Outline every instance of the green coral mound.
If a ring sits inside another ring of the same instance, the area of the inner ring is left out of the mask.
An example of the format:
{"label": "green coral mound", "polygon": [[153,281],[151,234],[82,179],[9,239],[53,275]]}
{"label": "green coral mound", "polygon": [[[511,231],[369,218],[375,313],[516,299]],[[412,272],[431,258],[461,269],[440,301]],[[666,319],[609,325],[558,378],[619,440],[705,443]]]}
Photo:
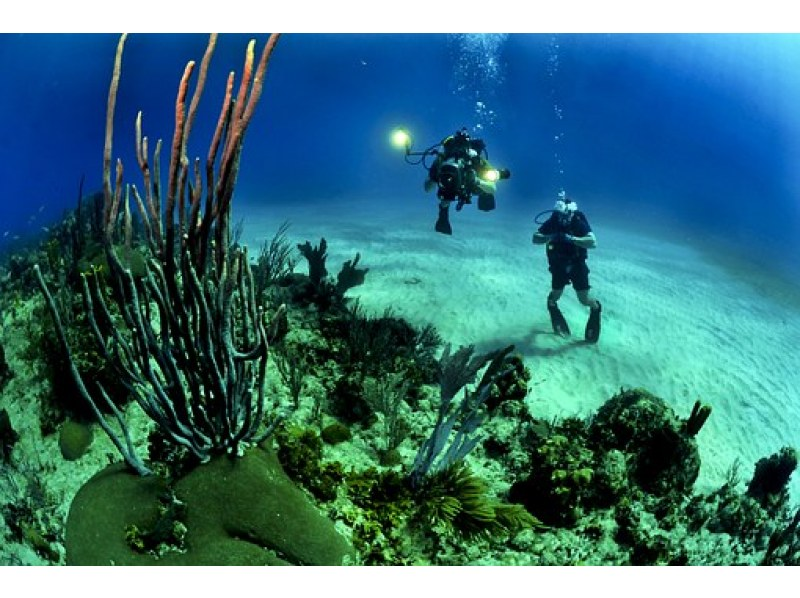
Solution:
{"label": "green coral mound", "polygon": [[93,440],[93,434],[91,426],[87,424],[71,420],[66,420],[62,426],[59,433],[59,446],[61,453],[65,460],[74,461],[83,456],[88,450]]}
{"label": "green coral mound", "polygon": [[137,530],[137,536],[158,526],[161,516],[159,499],[167,490],[165,482],[159,478],[133,476],[118,465],[109,466],[83,486],[73,501],[67,522],[66,539],[67,565],[287,565],[339,565],[348,563],[355,555],[351,545],[288,478],[272,452],[259,446],[248,451],[244,457],[234,460],[222,456],[196,468],[174,484],[175,497],[185,504],[185,534],[182,538],[184,552],[168,552],[158,557],[141,551],[131,540],[131,530]]}

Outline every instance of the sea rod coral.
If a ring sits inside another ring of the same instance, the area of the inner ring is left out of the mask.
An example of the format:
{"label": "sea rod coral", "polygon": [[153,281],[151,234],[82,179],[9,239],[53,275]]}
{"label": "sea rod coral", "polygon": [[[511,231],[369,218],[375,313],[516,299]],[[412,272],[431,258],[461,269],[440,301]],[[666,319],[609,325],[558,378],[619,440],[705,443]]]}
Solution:
{"label": "sea rod coral", "polygon": [[[162,186],[160,166],[161,140],[157,143],[151,160],[148,138],[142,135],[142,114],[136,120],[136,155],[143,182],[141,191],[134,185],[123,184],[123,164],[117,159],[114,183],[111,176],[114,114],[126,35],[119,39],[108,98],[103,166],[103,244],[109,270],[82,276],[85,311],[101,353],[115,368],[125,387],[166,437],[204,462],[219,453],[238,453],[271,433],[276,421],[266,425],[264,382],[269,346],[265,316],[254,295],[254,283],[246,251],[231,240],[231,210],[243,141],[261,95],[267,67],[280,34],[271,34],[256,63],[253,40],[248,44],[238,92],[234,96],[234,73],[229,75],[216,128],[202,169],[200,158],[190,161],[186,150],[217,38],[212,34],[198,69],[194,61],[187,64],[179,84],[175,107],[175,131],[172,139],[166,186]],[[144,476],[151,470],[136,453],[122,415],[101,384],[88,389],[70,353],[60,316],[38,264],[34,269],[54,319],[62,347],[68,356],[76,384],[129,466]],[[126,261],[126,249],[131,246],[132,219],[137,212],[143,226],[148,256],[146,274],[135,279]],[[101,406],[115,415],[121,432],[117,432],[103,413]],[[197,70],[197,81],[189,101],[189,83]]]}

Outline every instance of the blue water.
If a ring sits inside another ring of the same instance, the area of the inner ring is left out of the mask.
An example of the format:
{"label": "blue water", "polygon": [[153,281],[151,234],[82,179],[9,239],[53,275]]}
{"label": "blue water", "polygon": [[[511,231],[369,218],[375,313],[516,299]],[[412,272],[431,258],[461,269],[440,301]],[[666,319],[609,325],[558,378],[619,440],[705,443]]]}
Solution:
{"label": "blue water", "polygon": [[[648,216],[683,236],[731,243],[731,250],[788,271],[800,255],[800,69],[800,35],[746,34],[521,34],[499,35],[405,34],[291,34],[281,38],[268,71],[264,95],[246,140],[238,188],[242,202],[332,202],[362,198],[371,202],[408,202],[410,211],[420,209],[424,171],[406,164],[389,142],[390,129],[403,124],[414,134],[414,149],[424,149],[464,125],[487,141],[491,161],[512,170],[512,178],[499,184],[498,211],[547,209],[558,190],[564,188],[589,212],[633,229]],[[0,247],[11,247],[50,224],[76,203],[81,177],[85,194],[100,188],[106,96],[117,36],[103,34],[1,34],[0,39],[0,165]],[[191,34],[131,34],[126,47],[117,111],[115,150],[126,166],[127,180],[139,181],[133,153],[133,122],[138,109],[144,112],[145,133],[153,140],[172,136],[174,91],[186,61],[201,59],[207,36]],[[228,71],[240,72],[245,42],[253,36],[261,47],[267,35],[221,35],[189,154],[204,156]]]}

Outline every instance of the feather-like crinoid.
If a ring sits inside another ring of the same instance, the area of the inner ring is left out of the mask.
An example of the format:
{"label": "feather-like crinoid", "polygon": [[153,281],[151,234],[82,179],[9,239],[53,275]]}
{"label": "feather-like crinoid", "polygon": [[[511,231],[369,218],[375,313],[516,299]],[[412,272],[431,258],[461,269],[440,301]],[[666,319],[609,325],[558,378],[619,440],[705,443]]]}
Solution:
{"label": "feather-like crinoid", "polygon": [[542,527],[542,524],[521,505],[502,503],[490,494],[488,486],[485,481],[470,471],[469,467],[462,461],[458,461],[446,468],[429,476],[418,494],[419,515],[425,523],[451,533],[467,536],[506,534],[516,532],[526,528]]}

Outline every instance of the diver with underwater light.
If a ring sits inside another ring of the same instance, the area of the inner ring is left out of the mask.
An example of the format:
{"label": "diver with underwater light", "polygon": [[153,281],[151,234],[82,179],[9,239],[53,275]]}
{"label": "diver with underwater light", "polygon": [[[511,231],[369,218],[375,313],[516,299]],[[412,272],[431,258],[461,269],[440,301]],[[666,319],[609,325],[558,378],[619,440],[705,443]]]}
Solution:
{"label": "diver with underwater light", "polygon": [[[470,137],[466,128],[462,128],[439,142],[420,152],[411,151],[412,140],[407,130],[400,128],[392,132],[392,141],[395,146],[405,149],[405,161],[413,165],[422,164],[429,174],[424,182],[424,188],[427,193],[436,187],[439,201],[439,212],[434,228],[436,232],[451,235],[452,229],[449,219],[449,207],[452,202],[456,202],[456,210],[460,211],[464,205],[472,203],[472,197],[476,196],[479,211],[490,211],[495,209],[496,181],[503,179],[509,179],[511,172],[507,169],[495,169],[489,162],[485,143],[482,139]],[[433,160],[428,164],[429,157]]]}

